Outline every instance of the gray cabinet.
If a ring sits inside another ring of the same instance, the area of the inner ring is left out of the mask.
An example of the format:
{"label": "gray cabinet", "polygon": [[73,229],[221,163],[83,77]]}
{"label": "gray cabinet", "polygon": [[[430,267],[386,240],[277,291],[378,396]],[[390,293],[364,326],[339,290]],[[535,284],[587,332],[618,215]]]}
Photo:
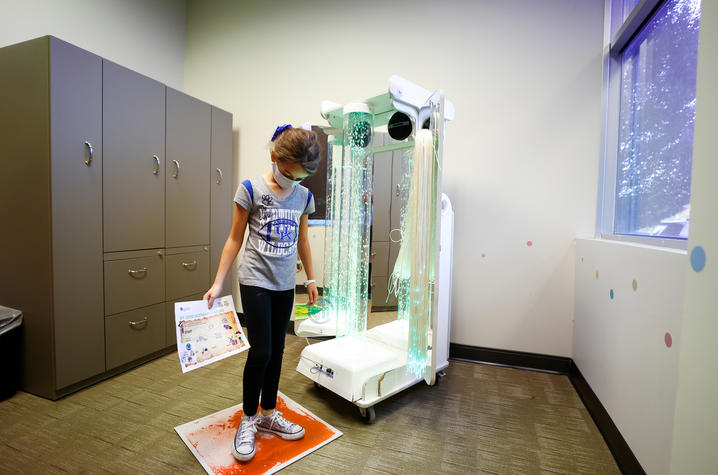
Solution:
{"label": "gray cabinet", "polygon": [[165,247],[164,213],[165,209],[165,86],[161,83],[104,59],[103,64],[103,128],[104,162],[103,204],[104,212],[104,252]]}
{"label": "gray cabinet", "polygon": [[33,393],[52,394],[57,387],[70,385],[104,370],[104,325],[102,321],[102,260],[101,181],[102,177],[101,96],[101,58],[53,38],[45,37],[0,49],[0,195],[1,247],[5,250],[0,258],[0,302],[24,312],[24,386]]}
{"label": "gray cabinet", "polygon": [[[400,189],[402,182],[402,177],[405,172],[403,168],[405,150],[395,150],[374,154],[374,196],[373,201],[371,259],[372,265],[371,281],[372,293],[372,311],[393,310],[398,306],[395,294],[388,295],[388,283],[394,267],[400,246],[400,242],[394,242],[400,240],[401,210],[405,203]],[[374,147],[398,143],[386,134],[376,134]]]}
{"label": "gray cabinet", "polygon": [[[168,337],[174,312],[168,315],[169,301],[201,299],[217,266],[210,259],[210,198],[217,242],[226,240],[232,216],[232,117],[218,108],[214,124],[212,107],[162,84],[53,37],[44,37],[0,49],[0,222],[5,226],[0,234],[0,275],[0,303],[24,312],[23,390],[55,399],[171,350],[175,337]],[[165,141],[170,156],[180,164],[178,177],[167,176],[172,167],[165,161]],[[217,190],[211,188],[219,175]]]}
{"label": "gray cabinet", "polygon": [[[373,199],[372,226],[372,240],[377,242],[388,241],[389,234],[391,230],[391,219],[392,163],[392,151],[388,152],[378,153],[373,155],[374,194]],[[375,146],[383,145],[383,135],[379,135],[375,140]]]}
{"label": "gray cabinet", "polygon": [[[232,114],[212,106],[211,119],[210,192],[210,280],[216,274],[224,245],[231,229],[234,206],[233,202],[234,190],[231,170],[233,169],[232,145]],[[233,281],[230,271],[223,284],[222,296],[231,294]]]}
{"label": "gray cabinet", "polygon": [[209,187],[210,163],[211,108],[208,104],[171,88],[167,88],[167,125],[166,136],[167,158],[165,166],[166,198],[165,206],[166,248],[185,246],[209,245],[209,218],[210,194]]}

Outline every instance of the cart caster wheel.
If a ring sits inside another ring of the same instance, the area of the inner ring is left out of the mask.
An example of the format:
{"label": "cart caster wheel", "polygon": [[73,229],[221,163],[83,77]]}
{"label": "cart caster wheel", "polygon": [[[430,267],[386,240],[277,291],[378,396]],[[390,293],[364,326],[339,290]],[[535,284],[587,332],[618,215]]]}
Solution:
{"label": "cart caster wheel", "polygon": [[375,422],[375,410],[373,406],[366,408],[359,408],[362,420],[367,424],[371,424]]}

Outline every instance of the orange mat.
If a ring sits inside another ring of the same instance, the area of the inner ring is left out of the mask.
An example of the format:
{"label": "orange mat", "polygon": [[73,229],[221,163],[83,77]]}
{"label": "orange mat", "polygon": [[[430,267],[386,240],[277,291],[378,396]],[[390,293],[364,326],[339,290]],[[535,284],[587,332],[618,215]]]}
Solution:
{"label": "orange mat", "polygon": [[287,419],[304,427],[306,433],[303,439],[295,441],[286,441],[268,433],[257,432],[255,437],[256,455],[251,461],[243,463],[236,461],[231,452],[231,446],[243,413],[241,403],[191,422],[175,427],[175,430],[208,474],[255,474],[274,473],[342,435],[342,433],[317,417],[280,392],[278,396],[276,410],[280,411]]}

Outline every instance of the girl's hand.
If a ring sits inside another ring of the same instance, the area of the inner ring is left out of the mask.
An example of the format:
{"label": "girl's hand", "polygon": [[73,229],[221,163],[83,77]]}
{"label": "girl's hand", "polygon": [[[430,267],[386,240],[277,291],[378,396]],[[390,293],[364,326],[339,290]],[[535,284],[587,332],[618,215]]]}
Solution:
{"label": "girl's hand", "polygon": [[308,285],[307,290],[309,299],[307,303],[308,308],[309,307],[315,305],[317,301],[318,297],[318,291],[317,287],[315,283],[312,283]]}
{"label": "girl's hand", "polygon": [[222,289],[222,285],[215,284],[203,295],[203,300],[208,300],[208,310],[212,307],[215,300],[217,298],[221,295]]}

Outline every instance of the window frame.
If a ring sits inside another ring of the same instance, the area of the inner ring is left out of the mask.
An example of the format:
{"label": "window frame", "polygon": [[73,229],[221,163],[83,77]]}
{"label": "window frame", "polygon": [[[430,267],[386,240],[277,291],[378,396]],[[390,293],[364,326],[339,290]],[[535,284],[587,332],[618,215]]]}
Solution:
{"label": "window frame", "polygon": [[602,239],[621,241],[678,249],[687,249],[687,239],[662,237],[627,235],[614,233],[615,202],[618,153],[621,90],[621,73],[622,69],[621,56],[625,48],[650,20],[655,12],[668,0],[640,0],[613,36],[612,33],[612,24],[622,20],[623,0],[606,0],[604,4],[604,44],[603,53],[602,124],[599,183],[598,190],[599,194],[596,225],[596,236]]}

